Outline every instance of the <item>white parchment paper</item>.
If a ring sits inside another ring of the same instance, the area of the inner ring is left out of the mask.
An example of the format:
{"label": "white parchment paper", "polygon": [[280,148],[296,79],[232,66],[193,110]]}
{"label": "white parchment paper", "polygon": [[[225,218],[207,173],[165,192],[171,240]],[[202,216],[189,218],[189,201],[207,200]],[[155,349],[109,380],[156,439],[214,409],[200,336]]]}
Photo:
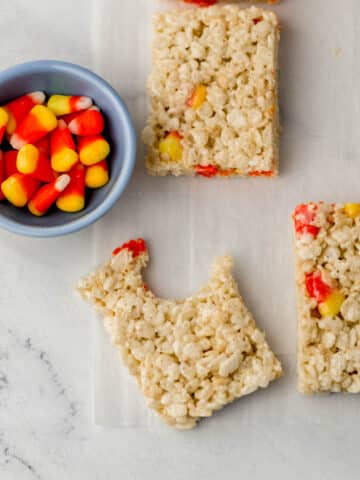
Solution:
{"label": "white parchment paper", "polygon": [[[146,116],[145,82],[150,66],[151,16],[158,7],[153,0],[96,0],[94,31],[95,64],[97,71],[113,84],[125,100],[133,117],[139,135],[139,148],[136,171],[130,185],[116,207],[96,227],[96,255],[99,263],[109,256],[113,248],[131,238],[144,237],[150,246],[151,263],[146,273],[147,281],[159,296],[181,298],[191,293],[206,281],[210,265],[215,257],[227,252],[234,256],[236,263],[235,274],[242,294],[261,328],[266,331],[269,342],[284,363],[285,377],[267,389],[240,400],[214,417],[221,427],[229,423],[248,424],[299,423],[350,424],[360,413],[359,397],[338,395],[303,397],[296,392],[296,314],[293,275],[292,238],[290,214],[296,203],[313,200],[338,201],[359,201],[360,145],[359,137],[360,103],[359,84],[360,62],[358,35],[360,18],[360,2],[356,0],[333,1],[325,0],[285,0],[276,8],[283,26],[280,55],[281,81],[280,93],[283,129],[281,151],[281,175],[279,179],[248,179],[154,178],[146,175],[143,164],[144,152],[140,139]],[[116,350],[110,343],[100,322],[96,318],[95,403],[95,423],[106,426],[123,427],[165,428],[146,408],[134,381],[120,363]]]}

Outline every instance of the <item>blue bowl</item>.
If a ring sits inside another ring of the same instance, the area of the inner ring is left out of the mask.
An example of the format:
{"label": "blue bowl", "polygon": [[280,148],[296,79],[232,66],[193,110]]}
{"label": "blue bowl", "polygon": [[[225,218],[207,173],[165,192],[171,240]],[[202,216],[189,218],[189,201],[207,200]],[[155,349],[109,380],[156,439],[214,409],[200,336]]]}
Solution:
{"label": "blue bowl", "polygon": [[114,89],[100,77],[85,68],[66,62],[45,60],[25,63],[0,72],[0,106],[12,99],[29,92],[41,90],[48,94],[68,94],[89,96],[100,108],[104,114],[106,122],[106,135],[111,141],[111,153],[109,157],[110,175],[110,182],[101,189],[87,192],[86,206],[83,211],[76,213],[66,213],[53,209],[43,217],[36,217],[32,215],[25,209],[19,209],[5,202],[0,202],[0,227],[15,233],[29,236],[50,237],[68,234],[79,230],[92,224],[112,208],[125,189],[131,177],[135,163],[136,153],[136,138],[134,128],[126,106]]}

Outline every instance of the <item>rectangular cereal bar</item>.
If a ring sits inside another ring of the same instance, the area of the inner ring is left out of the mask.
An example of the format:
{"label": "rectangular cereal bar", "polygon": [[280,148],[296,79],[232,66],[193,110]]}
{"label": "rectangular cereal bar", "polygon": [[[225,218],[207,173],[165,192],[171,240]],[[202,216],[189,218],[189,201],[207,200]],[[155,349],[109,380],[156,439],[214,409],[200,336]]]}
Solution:
{"label": "rectangular cereal bar", "polygon": [[299,390],[303,393],[313,393],[322,391],[360,393],[360,208],[360,204],[328,204],[320,202],[299,205],[294,212],[296,281],[298,304],[298,374]]}
{"label": "rectangular cereal bar", "polygon": [[153,69],[148,82],[148,92],[150,99],[150,114],[143,136],[148,152],[146,163],[149,173],[155,175],[190,175],[199,174],[203,176],[276,176],[278,172],[278,104],[277,65],[279,34],[278,20],[273,12],[254,7],[242,9],[234,5],[226,5],[206,8],[192,9],[161,13],[156,16],[153,50]]}

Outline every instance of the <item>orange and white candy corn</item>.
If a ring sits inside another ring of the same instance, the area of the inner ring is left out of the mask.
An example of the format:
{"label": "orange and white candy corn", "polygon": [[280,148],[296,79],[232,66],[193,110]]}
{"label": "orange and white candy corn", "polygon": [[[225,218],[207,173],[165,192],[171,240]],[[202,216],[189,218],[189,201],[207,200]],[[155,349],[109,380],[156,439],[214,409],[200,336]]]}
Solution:
{"label": "orange and white candy corn", "polygon": [[70,179],[70,183],[64,191],[57,200],[56,204],[58,208],[62,211],[72,213],[80,211],[84,208],[85,204],[85,167],[79,162],[69,173]]}
{"label": "orange and white candy corn", "polygon": [[42,182],[50,182],[55,179],[54,173],[51,167],[49,158],[43,153],[35,146],[31,144],[27,144],[20,149],[18,153],[16,162],[17,170],[21,173],[29,175],[38,180]]}
{"label": "orange and white candy corn", "polygon": [[0,143],[2,142],[9,119],[9,117],[8,113],[4,108],[0,107]]}
{"label": "orange and white candy corn", "polygon": [[19,97],[8,103],[4,107],[7,111],[9,115],[9,121],[6,130],[8,135],[12,135],[17,127],[24,119],[28,114],[34,106],[43,104],[45,101],[45,96],[44,92],[39,91],[35,91]]}
{"label": "orange and white candy corn", "polygon": [[98,163],[103,160],[109,155],[110,151],[110,146],[107,140],[103,136],[99,135],[93,135],[89,136],[79,138],[78,147],[80,161],[85,165],[88,166]]}
{"label": "orange and white candy corn", "polygon": [[48,101],[47,105],[53,113],[57,116],[61,116],[88,109],[92,106],[92,102],[91,98],[84,96],[55,95],[52,95]]}
{"label": "orange and white candy corn", "polygon": [[69,129],[63,120],[59,120],[57,128],[51,133],[51,165],[53,169],[58,172],[68,172],[78,161],[78,154],[76,151],[76,145]]}
{"label": "orange and white candy corn", "polygon": [[17,163],[17,159],[18,151],[11,150],[13,151],[9,151],[3,152],[3,160],[5,172],[5,179],[14,174],[18,172],[16,164]]}
{"label": "orange and white candy corn", "polygon": [[18,150],[25,145],[30,143],[34,144],[56,128],[58,122],[57,119],[50,109],[43,105],[36,105],[17,127],[10,139],[10,143],[12,147]]}
{"label": "orange and white candy corn", "polygon": [[27,175],[19,173],[15,173],[2,182],[1,187],[2,192],[7,200],[12,204],[17,207],[24,207],[30,200],[40,185],[39,181]]}
{"label": "orange and white candy corn", "polygon": [[103,131],[104,127],[104,119],[98,107],[94,106],[85,111],[78,114],[68,125],[71,132],[76,135],[81,136],[98,135]]}
{"label": "orange and white candy corn", "polygon": [[28,204],[28,208],[31,213],[36,216],[43,216],[55,203],[58,198],[62,192],[66,189],[70,182],[70,176],[67,174],[62,174],[50,183],[47,184],[40,188],[34,195],[31,200]]}
{"label": "orange and white candy corn", "polygon": [[[3,152],[0,149],[0,186],[5,179],[5,169]],[[1,187],[0,190],[0,201],[4,199],[5,198],[3,193],[2,192]]]}
{"label": "orange and white candy corn", "polygon": [[87,167],[85,177],[85,183],[88,188],[95,189],[100,188],[107,184],[109,180],[109,173],[107,164],[106,159],[98,163]]}

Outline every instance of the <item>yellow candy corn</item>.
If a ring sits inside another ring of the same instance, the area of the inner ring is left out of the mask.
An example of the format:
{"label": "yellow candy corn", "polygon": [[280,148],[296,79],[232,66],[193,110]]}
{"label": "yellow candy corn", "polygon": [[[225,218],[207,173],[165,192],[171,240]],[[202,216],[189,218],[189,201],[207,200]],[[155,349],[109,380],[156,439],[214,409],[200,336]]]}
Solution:
{"label": "yellow candy corn", "polygon": [[81,96],[54,95],[52,95],[47,103],[48,107],[56,116],[60,116],[65,115],[87,109],[92,106],[92,101],[89,97]]}
{"label": "yellow candy corn", "polygon": [[107,184],[109,180],[109,175],[106,160],[103,160],[97,164],[87,167],[85,177],[85,183],[87,187],[93,189],[100,188]]}
{"label": "yellow candy corn", "polygon": [[356,203],[346,203],[344,207],[345,212],[349,217],[354,219],[355,218],[360,215],[360,204]]}
{"label": "yellow candy corn", "polygon": [[169,157],[169,159],[175,162],[180,161],[182,158],[183,148],[182,150],[181,140],[182,138],[178,131],[173,131],[168,134],[165,139],[161,141],[159,145],[159,149],[160,153]]}
{"label": "yellow candy corn", "polygon": [[319,304],[318,308],[320,313],[322,317],[333,317],[338,315],[345,300],[345,297],[343,293],[339,291],[335,291],[331,293],[325,301]]}

